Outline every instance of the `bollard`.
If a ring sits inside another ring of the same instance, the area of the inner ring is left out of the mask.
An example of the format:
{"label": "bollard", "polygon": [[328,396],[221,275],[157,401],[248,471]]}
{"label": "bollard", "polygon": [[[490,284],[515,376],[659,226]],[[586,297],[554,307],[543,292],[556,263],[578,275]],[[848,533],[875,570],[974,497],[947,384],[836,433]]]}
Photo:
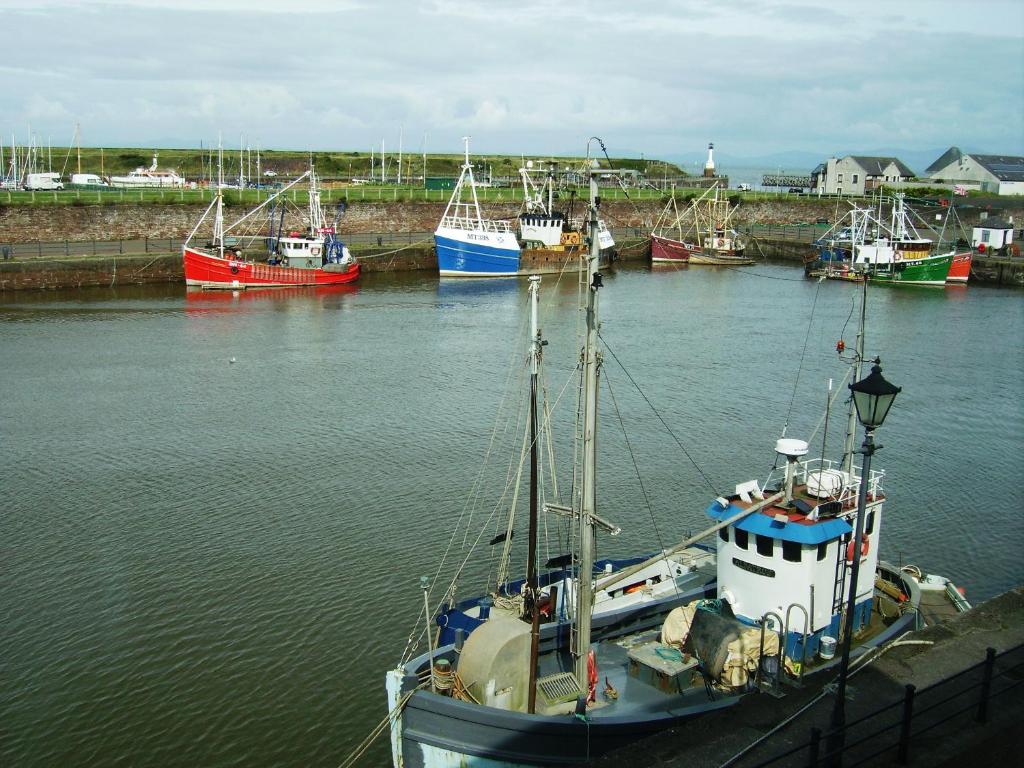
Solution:
{"label": "bollard", "polygon": [[911,733],[911,723],[913,715],[913,705],[916,688],[912,683],[905,686],[905,694],[897,758],[897,762],[902,765],[908,764],[909,760],[909,752]]}
{"label": "bollard", "polygon": [[981,688],[980,699],[976,716],[976,721],[983,724],[987,722],[988,701],[990,696],[992,677],[996,652],[994,648],[990,647],[986,649],[986,656],[983,669],[983,678]]}

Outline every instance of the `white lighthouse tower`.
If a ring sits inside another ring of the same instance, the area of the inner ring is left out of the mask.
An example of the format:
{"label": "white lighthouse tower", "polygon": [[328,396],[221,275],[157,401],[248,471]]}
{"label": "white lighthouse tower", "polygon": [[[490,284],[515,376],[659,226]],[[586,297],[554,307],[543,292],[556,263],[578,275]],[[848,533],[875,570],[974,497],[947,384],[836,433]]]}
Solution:
{"label": "white lighthouse tower", "polygon": [[708,157],[704,167],[704,172],[703,174],[705,178],[713,178],[715,175],[715,167],[713,159],[713,143],[709,142],[708,149]]}

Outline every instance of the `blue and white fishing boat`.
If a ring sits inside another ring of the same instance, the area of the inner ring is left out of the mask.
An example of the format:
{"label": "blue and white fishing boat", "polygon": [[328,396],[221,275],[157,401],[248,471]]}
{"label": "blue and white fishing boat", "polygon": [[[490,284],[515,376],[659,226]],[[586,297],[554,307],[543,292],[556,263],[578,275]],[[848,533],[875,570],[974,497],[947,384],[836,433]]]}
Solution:
{"label": "blue and white fishing boat", "polygon": [[[853,657],[922,625],[921,596],[926,592],[950,603],[953,612],[969,607],[948,581],[878,562],[885,498],[882,472],[856,466],[852,446],[840,463],[807,458],[808,443],[783,437],[774,446],[785,465],[761,483],[753,479],[736,485],[734,492],[713,501],[706,510],[714,524],[695,538],[717,535],[713,599],[696,598],[664,615],[664,604],[657,600],[638,605],[629,622],[596,625],[597,590],[620,600],[615,588],[632,584],[652,561],[621,567],[602,581],[579,577],[559,585],[573,623],[568,642],[544,642],[544,605],[557,599],[539,582],[537,554],[537,364],[543,344],[536,321],[538,277],[531,286],[530,528],[529,555],[521,611],[480,617],[478,625],[456,633],[453,642],[434,646],[432,621],[427,627],[428,649],[417,657],[412,649],[386,677],[392,755],[395,767],[582,765],[644,737],[738,702],[747,693],[797,682],[835,666],[836,640],[846,626],[853,632]],[[615,527],[598,516],[596,498],[598,383],[598,296],[601,289],[596,186],[592,177],[586,288],[586,342],[582,356],[582,469],[571,503],[561,511],[573,521],[576,550],[569,573],[594,574],[597,529],[614,532]],[[864,348],[858,337],[857,365]]]}
{"label": "blue and white fishing boat", "polygon": [[[483,277],[515,276],[519,274],[520,248],[516,235],[509,222],[484,218],[480,209],[472,167],[469,158],[469,137],[464,137],[465,157],[461,172],[443,216],[434,234],[440,276]],[[468,185],[471,201],[462,201],[463,190]]]}

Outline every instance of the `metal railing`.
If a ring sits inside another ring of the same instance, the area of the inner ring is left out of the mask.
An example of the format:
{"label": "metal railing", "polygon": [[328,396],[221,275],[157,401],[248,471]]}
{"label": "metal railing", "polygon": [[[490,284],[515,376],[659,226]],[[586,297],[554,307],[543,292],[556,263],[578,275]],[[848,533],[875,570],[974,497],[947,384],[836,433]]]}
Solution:
{"label": "metal railing", "polygon": [[848,722],[842,730],[844,747],[834,752],[824,751],[830,734],[812,727],[808,740],[759,763],[751,764],[747,768],[764,768],[783,765],[816,767],[841,764],[846,768],[873,764],[885,753],[895,753],[896,763],[908,766],[912,761],[912,748],[915,741],[937,728],[954,720],[987,723],[991,701],[1017,688],[1024,680],[1024,644],[999,653],[988,647],[984,660],[921,689],[906,684],[903,696]]}

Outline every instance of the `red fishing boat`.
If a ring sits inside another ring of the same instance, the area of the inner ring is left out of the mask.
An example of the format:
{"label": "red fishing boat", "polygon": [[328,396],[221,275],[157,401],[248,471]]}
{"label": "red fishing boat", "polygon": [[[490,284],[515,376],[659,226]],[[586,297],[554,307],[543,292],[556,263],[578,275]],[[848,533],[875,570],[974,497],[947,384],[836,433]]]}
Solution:
{"label": "red fishing boat", "polygon": [[652,233],[651,238],[651,262],[656,263],[688,263],[691,254],[700,250],[695,244],[680,241]]}
{"label": "red fishing boat", "polygon": [[972,253],[968,251],[954,254],[951,266],[946,278],[946,283],[953,282],[966,283],[969,277],[972,261]]}
{"label": "red fishing boat", "polygon": [[[354,282],[359,276],[360,266],[343,242],[336,237],[336,225],[328,225],[321,205],[314,172],[310,170],[230,226],[224,227],[222,190],[218,189],[217,196],[182,247],[186,285],[204,288],[234,290],[253,287],[309,286],[343,285]],[[286,191],[305,178],[309,178],[308,228],[304,231],[292,231],[286,236],[272,232],[275,216],[271,215],[271,235],[247,236],[243,234],[227,234],[237,230],[244,221],[253,221],[255,213],[277,199]],[[257,261],[243,256],[242,245],[253,240],[264,241],[269,249],[269,258]],[[205,219],[215,209],[212,237],[202,246],[194,244],[193,240]]]}
{"label": "red fishing boat", "polygon": [[652,263],[667,263],[684,264],[689,262],[691,255],[700,253],[699,239],[693,231],[692,221],[688,221],[689,226],[684,228],[684,220],[689,207],[681,213],[678,208],[674,185],[669,200],[652,229],[650,249]]}

